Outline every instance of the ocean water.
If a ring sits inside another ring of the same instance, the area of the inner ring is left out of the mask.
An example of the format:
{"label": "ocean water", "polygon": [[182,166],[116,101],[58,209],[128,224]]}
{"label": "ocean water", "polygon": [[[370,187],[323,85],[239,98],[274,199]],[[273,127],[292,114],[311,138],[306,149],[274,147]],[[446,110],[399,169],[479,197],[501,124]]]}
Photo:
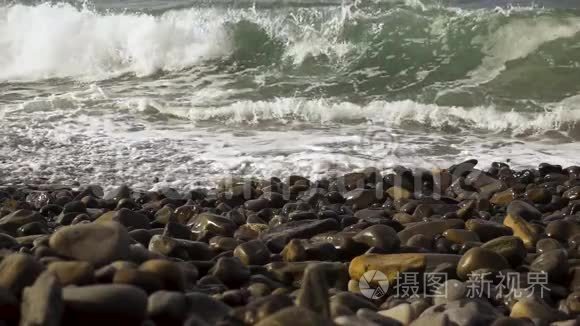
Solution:
{"label": "ocean water", "polygon": [[5,1],[0,1],[0,183],[96,183],[107,185],[125,183],[145,189],[169,186],[179,188],[208,185],[225,176],[264,177],[297,174],[317,178],[371,166],[386,170],[397,164],[426,168],[443,167],[468,158],[478,158],[483,166],[494,161],[510,162],[513,167],[530,167],[544,161],[566,165],[578,164],[580,151],[580,3],[576,1],[408,0],[347,1],[333,0],[219,0],[215,1],[97,0],[90,2]]}

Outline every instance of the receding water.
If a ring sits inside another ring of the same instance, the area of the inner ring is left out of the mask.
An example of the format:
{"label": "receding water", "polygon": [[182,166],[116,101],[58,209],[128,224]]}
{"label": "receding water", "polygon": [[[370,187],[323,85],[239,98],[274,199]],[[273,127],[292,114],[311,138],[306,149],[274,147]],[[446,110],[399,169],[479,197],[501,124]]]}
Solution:
{"label": "receding water", "polygon": [[464,1],[333,1],[329,0],[243,1],[106,1],[90,2],[4,2],[0,8],[0,181],[5,182],[132,184],[144,188],[163,186],[186,187],[213,182],[224,175],[262,176],[300,174],[315,177],[370,166],[386,169],[395,164],[430,167],[475,157],[486,163],[509,160],[516,166],[535,165],[544,160],[565,165],[577,164],[580,146],[580,44],[580,12],[574,1]]}

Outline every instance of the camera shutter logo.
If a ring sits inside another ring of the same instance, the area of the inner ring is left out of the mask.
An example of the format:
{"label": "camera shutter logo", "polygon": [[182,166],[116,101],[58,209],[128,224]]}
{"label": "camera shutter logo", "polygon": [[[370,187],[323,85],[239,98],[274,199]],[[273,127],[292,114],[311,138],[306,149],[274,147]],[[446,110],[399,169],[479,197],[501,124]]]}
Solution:
{"label": "camera shutter logo", "polygon": [[375,270],[369,270],[363,274],[359,280],[359,288],[362,294],[366,297],[370,299],[379,299],[383,297],[386,293],[388,289],[389,284],[386,275],[379,271]]}

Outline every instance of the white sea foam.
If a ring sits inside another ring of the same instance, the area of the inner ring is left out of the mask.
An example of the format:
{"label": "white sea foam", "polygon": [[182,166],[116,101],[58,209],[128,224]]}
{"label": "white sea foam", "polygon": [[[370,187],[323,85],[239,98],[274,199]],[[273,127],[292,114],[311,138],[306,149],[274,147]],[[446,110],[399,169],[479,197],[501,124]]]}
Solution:
{"label": "white sea foam", "polygon": [[[573,97],[554,106],[555,112],[526,116],[512,112],[503,116],[492,108],[470,109],[441,107],[410,102],[375,102],[364,107],[346,102],[332,104],[327,101],[301,101],[293,98],[267,102],[246,102],[220,108],[192,109],[190,117],[195,123],[185,120],[148,122],[150,107],[162,112],[168,109],[166,104],[145,99],[132,99],[116,104],[133,110],[104,110],[97,115],[94,106],[86,107],[93,101],[107,101],[107,91],[92,87],[83,92],[35,99],[8,113],[5,119],[0,120],[0,138],[5,145],[0,147],[0,157],[9,158],[0,161],[0,171],[11,171],[8,180],[35,180],[40,177],[51,183],[77,181],[84,183],[98,183],[108,185],[126,183],[148,189],[165,186],[189,189],[199,183],[209,184],[226,175],[267,177],[300,174],[317,178],[371,166],[384,170],[398,164],[420,167],[446,167],[461,160],[477,157],[483,167],[494,161],[511,161],[514,167],[534,166],[543,160],[569,166],[577,163],[578,142],[568,143],[546,137],[543,141],[490,134],[483,136],[473,126],[486,129],[532,126],[539,128],[557,127],[560,122],[576,118],[577,112],[563,108],[575,104]],[[455,121],[469,122],[473,127],[468,132],[436,132],[433,127]],[[429,132],[404,127],[407,120],[427,124]],[[291,122],[307,122],[316,125],[302,128]],[[208,122],[212,120],[230,121],[230,125]],[[285,122],[273,127],[267,121]]]}
{"label": "white sea foam", "polygon": [[492,107],[477,107],[471,108],[439,106],[432,104],[424,104],[408,100],[391,102],[383,101],[375,101],[363,106],[349,102],[335,102],[323,99],[314,100],[310,99],[281,98],[271,101],[239,101],[229,105],[220,107],[162,108],[163,112],[185,117],[195,122],[206,121],[219,121],[231,124],[258,124],[262,122],[275,122],[279,123],[302,122],[321,124],[366,122],[393,127],[401,126],[407,122],[439,129],[454,127],[466,130],[497,132],[508,131],[517,134],[539,133],[553,130],[570,131],[580,120],[580,107],[567,100],[547,108],[544,112],[500,111]]}
{"label": "white sea foam", "polygon": [[99,80],[130,72],[142,77],[161,71],[175,71],[194,66],[208,60],[226,57],[233,53],[234,42],[227,25],[244,20],[250,21],[268,33],[269,37],[276,38],[289,45],[286,56],[299,65],[308,56],[331,55],[340,56],[349,51],[351,45],[336,39],[344,19],[339,10],[319,30],[306,18],[297,16],[272,18],[265,14],[250,10],[231,10],[215,8],[191,8],[168,11],[159,16],[141,13],[100,13],[87,9],[79,9],[64,3],[54,4],[44,3],[35,6],[15,5],[0,8],[0,80],[34,80],[50,78],[72,77],[84,80]]}
{"label": "white sea foam", "polygon": [[141,75],[147,75],[160,70],[176,70],[191,66],[203,60],[221,56],[229,52],[228,43],[220,21],[198,10],[172,11],[159,17],[143,14],[99,14],[86,9],[79,10],[67,4],[59,4],[53,5],[45,3],[33,7],[21,5],[0,8],[0,80],[11,80],[18,79],[31,80],[56,77],[85,77],[95,79],[131,72]]}

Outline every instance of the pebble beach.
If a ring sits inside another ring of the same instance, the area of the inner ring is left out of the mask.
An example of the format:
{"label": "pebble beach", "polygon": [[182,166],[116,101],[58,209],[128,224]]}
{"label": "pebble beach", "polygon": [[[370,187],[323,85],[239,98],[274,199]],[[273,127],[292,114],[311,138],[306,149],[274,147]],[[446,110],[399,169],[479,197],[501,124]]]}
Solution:
{"label": "pebble beach", "polygon": [[580,326],[580,1],[574,0],[215,0],[0,0],[0,326]]}
{"label": "pebble beach", "polygon": [[[537,168],[515,171],[503,162],[480,168],[474,159],[442,169],[424,170],[398,166],[386,174],[373,167],[327,179],[310,180],[297,174],[284,179],[225,179],[215,187],[180,192],[170,188],[146,192],[123,185],[105,193],[98,184],[71,188],[57,185],[0,186],[0,317],[2,325],[413,325],[576,325],[580,306],[580,167],[540,164]],[[423,283],[428,275],[439,275],[439,283]],[[507,275],[517,282],[499,284]]]}

